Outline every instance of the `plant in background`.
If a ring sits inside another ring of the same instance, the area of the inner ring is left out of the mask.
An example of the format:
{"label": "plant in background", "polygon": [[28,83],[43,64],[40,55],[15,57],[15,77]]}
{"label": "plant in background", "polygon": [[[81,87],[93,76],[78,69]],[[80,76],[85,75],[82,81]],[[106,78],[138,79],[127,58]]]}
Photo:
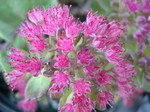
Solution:
{"label": "plant in background", "polygon": [[47,10],[42,9],[39,7],[29,11],[27,14],[27,18],[21,26],[18,33],[21,36],[29,43],[29,50],[25,51],[21,49],[11,48],[8,57],[10,59],[9,63],[12,67],[13,70],[10,72],[6,72],[5,76],[8,82],[12,89],[18,89],[22,98],[25,99],[19,103],[20,108],[22,108],[26,111],[35,111],[35,109],[37,104],[34,98],[38,98],[49,92],[51,97],[56,96],[60,96],[59,108],[60,112],[91,112],[94,108],[102,109],[106,109],[106,104],[111,106],[115,96],[120,95],[124,99],[128,99],[132,94],[133,82],[131,77],[136,76],[134,69],[134,67],[130,62],[125,60],[123,45],[121,41],[121,37],[126,34],[124,32],[124,27],[120,25],[119,21],[114,20],[110,22],[102,16],[100,16],[96,13],[92,14],[92,9],[88,13],[85,22],[80,22],[79,20],[75,20],[73,16],[70,14],[68,6],[64,5],[64,6],[59,5],[52,8],[51,7]]}
{"label": "plant in background", "polygon": [[[117,10],[115,14],[113,15],[118,15],[118,19],[119,19],[126,29],[128,34],[126,37],[126,42],[125,40],[126,46],[125,44],[126,52],[126,59],[130,60],[134,65],[137,72],[137,77],[138,78],[134,79],[134,84],[138,87],[134,89],[134,90],[136,94],[131,95],[129,99],[124,101],[126,105],[131,107],[134,103],[135,99],[138,98],[138,94],[139,95],[145,92],[145,93],[149,93],[149,76],[150,70],[149,72],[150,59],[150,55],[149,51],[150,47],[150,39],[149,35],[150,31],[150,22],[149,18],[150,10],[150,0],[125,0],[121,1],[113,0],[113,2],[112,4],[117,6]],[[110,20],[116,18],[112,16],[111,15]],[[122,3],[124,7],[121,6]]]}

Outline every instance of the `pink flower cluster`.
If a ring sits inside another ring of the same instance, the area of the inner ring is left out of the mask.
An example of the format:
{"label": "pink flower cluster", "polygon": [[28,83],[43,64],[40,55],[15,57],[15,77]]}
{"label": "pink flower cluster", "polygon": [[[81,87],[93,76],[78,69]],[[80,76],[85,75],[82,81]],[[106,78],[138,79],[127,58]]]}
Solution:
{"label": "pink flower cluster", "polygon": [[140,2],[141,1],[131,0],[124,0],[123,2],[125,6],[126,7],[128,8],[130,12],[139,13],[139,14],[136,19],[136,23],[138,28],[137,31],[135,31],[133,35],[136,40],[138,44],[138,48],[137,55],[141,56],[143,54],[144,50],[146,47],[145,42],[148,37],[150,29],[150,23],[148,14],[150,13],[150,0],[143,0]]}
{"label": "pink flower cluster", "polygon": [[123,0],[123,5],[128,8],[128,10],[132,13],[136,13],[140,11],[142,11],[144,13],[150,13],[150,0],[142,0],[142,2],[135,0]]}
{"label": "pink flower cluster", "polygon": [[[27,73],[31,73],[34,76],[38,76],[40,72],[42,67],[42,63],[41,62],[37,57],[33,57],[31,58],[24,54],[19,50],[15,48],[11,48],[11,52],[7,57],[11,59],[9,60],[11,61],[8,63],[12,65],[12,69],[14,69],[14,71],[8,72],[7,75],[5,75],[7,82],[8,80],[8,85],[10,85],[11,89],[14,90],[14,89],[19,91],[18,92],[21,97],[21,98],[25,99],[25,88],[27,83],[27,79],[25,82],[24,78]],[[24,110],[26,112],[35,112],[36,107],[37,105],[36,101],[31,101],[23,100],[18,103],[19,108]]]}
{"label": "pink flower cluster", "polygon": [[[13,89],[18,90],[18,92],[21,98],[25,99],[25,86],[26,88],[27,81],[26,81],[22,79],[22,78],[26,75],[18,71],[11,71],[13,72],[9,72],[6,76],[5,74],[6,80],[8,80],[8,85],[10,85],[11,89],[13,90],[15,90]],[[26,112],[35,112],[35,110],[37,106],[37,102],[34,100],[30,101],[26,100],[21,100],[20,102],[19,100],[18,106],[19,108]],[[6,77],[9,76],[11,77]]]}
{"label": "pink flower cluster", "polygon": [[[61,93],[65,93],[67,87],[72,89],[73,95],[70,100],[65,102],[66,104],[59,110],[62,112],[91,112],[97,104],[101,108],[105,109],[107,104],[111,106],[110,102],[114,100],[114,95],[109,88],[115,84],[118,88],[118,92],[122,98],[128,98],[132,91],[132,85],[130,85],[131,80],[130,77],[135,76],[134,67],[130,63],[124,60],[123,54],[125,50],[123,49],[123,45],[120,41],[120,37],[124,34],[124,29],[118,21],[113,21],[109,22],[102,16],[98,16],[97,13],[92,14],[92,10],[89,11],[85,22],[81,22],[77,20],[70,14],[69,9],[66,5],[63,6],[59,5],[52,8],[47,9],[49,10],[43,10],[39,7],[35,8],[27,13],[28,20],[27,18],[20,28],[19,34],[24,37],[24,39],[28,41],[31,46],[28,54],[24,54],[19,50],[15,48],[11,48],[11,52],[8,56],[11,60],[10,64],[12,65],[13,72],[8,73],[12,80],[15,78],[22,80],[24,76],[28,73],[33,74],[30,76],[38,76],[43,71],[49,70],[54,72],[54,74],[50,76],[51,78],[52,85],[49,90],[54,92],[54,94]],[[106,66],[111,64],[115,65],[107,71]],[[15,87],[16,86],[15,82],[11,81],[10,86]],[[90,98],[90,94],[97,96],[95,99]],[[22,102],[21,105],[29,106]],[[48,55],[46,54],[50,54],[48,58],[44,58]],[[45,38],[45,35],[48,35],[48,38]],[[28,56],[32,53],[32,57]],[[47,65],[46,62],[51,63]],[[34,102],[32,105],[34,106]]]}
{"label": "pink flower cluster", "polygon": [[148,16],[146,15],[141,15],[143,16],[138,16],[136,20],[136,21],[138,25],[138,30],[134,32],[134,37],[136,40],[138,44],[138,53],[136,54],[141,55],[142,55],[145,48],[146,48],[145,43],[145,42],[148,37],[149,32],[150,34],[149,30],[150,32],[150,21],[148,20]]}

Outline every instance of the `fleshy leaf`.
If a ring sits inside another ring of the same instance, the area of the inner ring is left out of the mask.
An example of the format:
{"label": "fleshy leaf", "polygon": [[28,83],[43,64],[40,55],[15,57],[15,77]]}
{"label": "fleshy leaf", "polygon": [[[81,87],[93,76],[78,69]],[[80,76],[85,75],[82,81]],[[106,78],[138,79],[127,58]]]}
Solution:
{"label": "fleshy leaf", "polygon": [[44,95],[48,91],[50,84],[51,81],[50,78],[46,77],[42,75],[37,76],[39,77],[33,77],[29,80],[25,89],[25,98],[27,99],[31,99],[29,100],[33,99],[38,98]]}
{"label": "fleshy leaf", "polygon": [[59,108],[63,107],[67,102],[67,101],[71,99],[70,97],[71,97],[73,93],[71,88],[68,89],[67,88],[60,100],[59,104]]}

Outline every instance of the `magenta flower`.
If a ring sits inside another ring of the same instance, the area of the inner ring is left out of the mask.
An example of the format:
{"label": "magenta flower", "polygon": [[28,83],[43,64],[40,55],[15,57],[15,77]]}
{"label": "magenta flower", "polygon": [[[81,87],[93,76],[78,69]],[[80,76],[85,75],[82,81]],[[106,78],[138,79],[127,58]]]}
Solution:
{"label": "magenta flower", "polygon": [[80,112],[92,112],[90,111],[95,108],[92,108],[95,106],[95,102],[86,96],[85,95],[77,96],[79,95],[74,95],[72,101],[74,105],[75,111]]}
{"label": "magenta flower", "polygon": [[23,79],[25,75],[26,74],[18,71],[10,71],[12,72],[8,72],[7,76],[6,74],[5,76],[9,86],[10,86],[12,90],[13,90],[18,88],[18,84],[19,86],[22,81],[23,83],[22,79]]}
{"label": "magenta flower", "polygon": [[78,58],[78,62],[79,64],[88,65],[91,63],[95,62],[94,56],[92,56],[88,48],[87,48],[85,49],[84,49],[78,52],[77,54]]}
{"label": "magenta flower", "polygon": [[90,88],[90,82],[88,81],[84,81],[86,80],[79,78],[81,79],[79,79],[73,83],[73,89],[74,93],[78,96],[82,96],[83,94],[83,96],[87,94],[85,93],[89,93],[91,91]]}
{"label": "magenta flower", "polygon": [[150,0],[143,0],[142,3],[143,1],[142,9],[143,13],[150,13]]}
{"label": "magenta flower", "polygon": [[22,100],[24,101],[20,101],[18,105],[20,109],[22,109],[26,112],[35,112],[37,104],[37,102],[33,100],[32,101],[28,101]]}
{"label": "magenta flower", "polygon": [[73,50],[74,48],[74,39],[70,37],[59,37],[59,40],[57,41],[56,48],[62,51],[62,53],[67,53]]}
{"label": "magenta flower", "polygon": [[123,5],[128,8],[128,10],[132,13],[136,13],[140,11],[140,2],[135,0],[123,0]]}
{"label": "magenta flower", "polygon": [[84,73],[88,76],[91,77],[95,77],[96,72],[101,68],[94,63],[92,63],[88,65],[83,68]]}
{"label": "magenta flower", "polygon": [[8,54],[8,57],[12,60],[8,63],[11,64],[13,69],[20,72],[25,73],[31,73],[35,76],[39,75],[41,68],[42,70],[42,65],[41,60],[40,60],[36,57],[31,58],[27,59],[27,57],[22,52],[15,48],[13,48],[9,56]]}
{"label": "magenta flower", "polygon": [[99,102],[101,107],[105,109],[106,109],[106,106],[107,104],[111,106],[109,102],[109,101],[113,101],[114,100],[113,95],[110,91],[102,91],[98,96],[98,102]]}
{"label": "magenta flower", "polygon": [[57,5],[59,6],[55,6],[54,8],[49,8],[47,12],[47,14],[45,14],[44,18],[45,20],[43,24],[42,23],[42,28],[44,33],[52,36],[56,36],[56,31],[60,28],[64,29],[66,33],[66,36],[69,37],[76,37],[79,33],[78,27],[74,20],[74,17],[73,19],[72,15],[69,14],[69,9],[65,4],[62,9],[61,5]]}
{"label": "magenta flower", "polygon": [[103,86],[107,86],[111,85],[111,82],[112,76],[109,74],[104,70],[102,71],[97,73],[96,76],[97,81],[98,85]]}
{"label": "magenta flower", "polygon": [[56,57],[56,64],[55,62],[54,67],[60,69],[65,68],[66,69],[70,67],[70,61],[67,55],[65,55],[57,54]]}
{"label": "magenta flower", "polygon": [[92,9],[90,12],[89,10],[86,20],[87,21],[82,24],[81,25],[81,30],[83,30],[84,36],[85,37],[103,37],[105,36],[112,40],[112,41],[117,38],[121,36],[119,35],[122,35],[122,31],[124,30],[117,21],[113,21],[108,24],[106,19],[102,16],[98,16],[97,13],[93,14],[92,13]]}
{"label": "magenta flower", "polygon": [[26,55],[22,53],[19,49],[15,48],[11,48],[10,51],[11,49],[11,54],[10,54],[6,56],[12,60],[17,61],[21,61],[26,59]]}
{"label": "magenta flower", "polygon": [[65,106],[60,109],[60,112],[67,112],[65,111],[70,112],[75,112],[75,109],[72,103],[67,103]]}
{"label": "magenta flower", "polygon": [[65,71],[55,71],[54,76],[52,78],[53,85],[52,86],[50,89],[54,90],[54,94],[58,93],[59,92],[63,92],[63,89],[67,87],[68,87],[69,83],[70,85],[71,80],[71,76]]}
{"label": "magenta flower", "polygon": [[44,52],[46,43],[46,41],[41,39],[42,40],[38,39],[40,40],[29,40],[28,42],[32,45],[32,49],[30,49],[30,52],[39,52],[37,51],[41,52]]}

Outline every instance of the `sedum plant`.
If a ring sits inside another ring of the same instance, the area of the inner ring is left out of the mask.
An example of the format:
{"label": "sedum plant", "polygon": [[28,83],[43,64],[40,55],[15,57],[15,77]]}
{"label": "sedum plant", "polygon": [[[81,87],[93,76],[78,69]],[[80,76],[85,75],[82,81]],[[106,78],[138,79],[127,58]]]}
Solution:
{"label": "sedum plant", "polygon": [[51,98],[56,97],[60,99],[59,104],[59,112],[90,112],[94,109],[97,108],[102,110],[106,109],[106,105],[111,105],[114,100],[115,96],[119,96],[124,99],[128,99],[131,94],[132,96],[132,89],[133,87],[131,78],[136,75],[134,67],[130,62],[125,60],[123,45],[121,41],[121,37],[126,34],[123,32],[125,31],[124,27],[120,25],[119,21],[114,20],[110,22],[102,16],[100,16],[96,13],[92,14],[92,10],[88,11],[87,16],[85,22],[80,22],[80,20],[76,20],[69,12],[69,7],[65,5],[58,5],[53,8],[51,7],[47,10],[37,7],[27,13],[27,17],[22,24],[19,29],[18,34],[24,38],[24,41],[27,41],[29,50],[24,50],[15,48],[11,48],[8,57],[10,59],[9,63],[12,67],[12,71],[6,73],[5,77],[12,90],[17,89],[24,100],[20,101],[19,106],[21,108],[25,111],[29,111],[34,112],[36,107],[37,103],[35,99],[40,97],[46,94],[50,94]]}

